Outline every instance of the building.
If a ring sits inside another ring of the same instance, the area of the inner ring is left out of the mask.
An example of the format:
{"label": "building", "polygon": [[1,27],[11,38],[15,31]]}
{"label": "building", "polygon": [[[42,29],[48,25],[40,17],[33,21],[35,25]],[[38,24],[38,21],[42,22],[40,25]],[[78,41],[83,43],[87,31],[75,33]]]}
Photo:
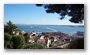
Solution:
{"label": "building", "polygon": [[47,44],[47,48],[49,48],[49,46],[51,43],[51,39],[48,38]]}
{"label": "building", "polygon": [[19,35],[19,31],[20,32],[17,28],[15,29],[14,29],[12,33],[16,35]]}
{"label": "building", "polygon": [[40,43],[45,43],[45,39],[44,36],[42,36],[36,41]]}
{"label": "building", "polygon": [[30,34],[30,37],[29,42],[33,43],[34,42],[35,42],[34,36],[33,38]]}

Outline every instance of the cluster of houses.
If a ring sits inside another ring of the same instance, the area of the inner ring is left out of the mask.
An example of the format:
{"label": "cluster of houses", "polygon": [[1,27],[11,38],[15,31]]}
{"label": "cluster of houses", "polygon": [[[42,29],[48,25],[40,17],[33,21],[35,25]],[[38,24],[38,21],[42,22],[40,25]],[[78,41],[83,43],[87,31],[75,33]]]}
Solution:
{"label": "cluster of houses", "polygon": [[[48,49],[51,43],[51,39],[48,37],[46,39],[46,36],[40,33],[32,32],[31,34],[30,32],[30,37],[29,42],[34,43],[35,42],[42,43],[46,43]],[[57,38],[55,37],[53,39],[55,43],[57,40]],[[54,43],[54,45],[55,45],[55,44]]]}
{"label": "cluster of houses", "polygon": [[[42,34],[42,33],[36,33],[36,32],[32,32],[30,33],[30,38],[29,41],[31,43],[37,42],[37,43],[46,43],[48,49],[52,43],[53,44],[53,46],[62,45],[62,44],[65,44],[66,42],[70,42],[72,40],[69,37],[65,37],[69,35],[61,36],[65,34],[62,34],[61,32],[59,34],[54,34],[54,33],[57,33],[57,32],[53,32],[52,34],[50,31],[48,34],[46,33],[45,34]],[[54,35],[53,34],[54,34]],[[61,35],[60,35],[61,34]]]}
{"label": "cluster of houses", "polygon": [[[49,47],[50,49],[50,46],[53,42],[53,46],[59,46],[69,42],[73,41],[73,37],[72,39],[71,36],[68,34],[63,33],[59,32],[48,32],[42,33],[38,33],[34,31],[29,33],[28,33],[30,38],[29,41],[31,43],[37,43],[35,42],[40,43],[46,43],[48,49]],[[19,35],[19,33],[18,29],[14,29],[16,30],[13,30],[13,34],[18,35]],[[27,32],[22,31],[22,34],[25,34]],[[81,32],[80,34],[82,34]]]}

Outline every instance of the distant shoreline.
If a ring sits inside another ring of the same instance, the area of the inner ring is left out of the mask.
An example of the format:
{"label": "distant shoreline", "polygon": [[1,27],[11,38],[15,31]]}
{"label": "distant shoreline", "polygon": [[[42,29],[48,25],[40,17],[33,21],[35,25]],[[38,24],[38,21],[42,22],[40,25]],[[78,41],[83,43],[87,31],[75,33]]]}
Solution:
{"label": "distant shoreline", "polygon": [[[48,24],[51,26],[85,26],[83,25],[52,25]],[[17,25],[43,25],[41,26],[45,25],[49,25],[47,24],[14,24]]]}
{"label": "distant shoreline", "polygon": [[34,31],[39,32],[59,32],[68,33],[66,34],[70,33],[68,34],[75,33],[78,31],[84,32],[84,26],[78,26],[66,25],[16,25],[18,28],[19,29],[26,32],[30,32]]}

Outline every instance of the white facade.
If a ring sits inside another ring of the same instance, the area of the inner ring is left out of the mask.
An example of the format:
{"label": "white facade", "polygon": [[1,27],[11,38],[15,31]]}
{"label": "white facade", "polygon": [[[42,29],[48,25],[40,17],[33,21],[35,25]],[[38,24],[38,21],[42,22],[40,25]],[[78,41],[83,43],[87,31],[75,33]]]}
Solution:
{"label": "white facade", "polygon": [[29,42],[33,43],[35,41],[33,40],[29,40]]}
{"label": "white facade", "polygon": [[48,49],[50,44],[51,44],[51,41],[48,37],[47,46]]}
{"label": "white facade", "polygon": [[19,32],[17,32],[16,35],[19,35]]}
{"label": "white facade", "polygon": [[54,42],[58,40],[57,39],[55,36],[54,41]]}
{"label": "white facade", "polygon": [[44,36],[41,36],[40,39],[44,39]]}
{"label": "white facade", "polygon": [[15,34],[15,31],[13,31],[13,34]]}
{"label": "white facade", "polygon": [[[28,41],[32,43],[35,41],[31,39]],[[34,38],[31,36],[30,34],[30,38]]]}

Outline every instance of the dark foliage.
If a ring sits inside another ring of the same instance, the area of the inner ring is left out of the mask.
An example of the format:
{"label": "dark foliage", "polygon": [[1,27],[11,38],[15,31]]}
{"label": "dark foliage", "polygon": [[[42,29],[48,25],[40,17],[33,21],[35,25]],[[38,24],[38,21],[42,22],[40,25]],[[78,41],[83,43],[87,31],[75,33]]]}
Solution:
{"label": "dark foliage", "polygon": [[8,34],[9,33],[4,33],[4,47],[7,48],[13,48],[13,44],[11,40],[12,39],[12,35]]}
{"label": "dark foliage", "polygon": [[61,20],[65,18],[66,14],[67,15],[71,17],[69,20],[70,22],[77,23],[82,23],[82,20],[84,20],[84,4],[36,4],[36,6],[43,6],[46,10],[47,13],[56,13],[60,15],[61,17],[60,18]]}
{"label": "dark foliage", "polygon": [[6,25],[4,25],[4,32],[7,33],[12,34],[12,31],[17,28],[14,23],[13,25],[11,21],[10,21],[6,23],[8,24]]}
{"label": "dark foliage", "polygon": [[9,23],[8,21],[6,25],[4,25],[4,48],[7,49],[20,49],[24,48],[25,42],[24,36],[21,34],[18,35],[18,36],[14,34],[12,34],[13,30],[17,29],[20,34],[20,30],[19,30],[16,28],[18,27],[13,24],[12,23],[10,20]]}
{"label": "dark foliage", "polygon": [[42,49],[46,48],[46,47],[45,43],[32,43],[28,45],[24,48],[27,49]]}
{"label": "dark foliage", "polygon": [[30,38],[28,34],[29,33],[25,33],[24,35],[25,41],[25,43],[28,43],[29,42],[29,38]]}
{"label": "dark foliage", "polygon": [[12,39],[13,45],[13,49],[23,49],[25,45],[25,41],[24,36],[20,35],[18,36],[13,36]]}

